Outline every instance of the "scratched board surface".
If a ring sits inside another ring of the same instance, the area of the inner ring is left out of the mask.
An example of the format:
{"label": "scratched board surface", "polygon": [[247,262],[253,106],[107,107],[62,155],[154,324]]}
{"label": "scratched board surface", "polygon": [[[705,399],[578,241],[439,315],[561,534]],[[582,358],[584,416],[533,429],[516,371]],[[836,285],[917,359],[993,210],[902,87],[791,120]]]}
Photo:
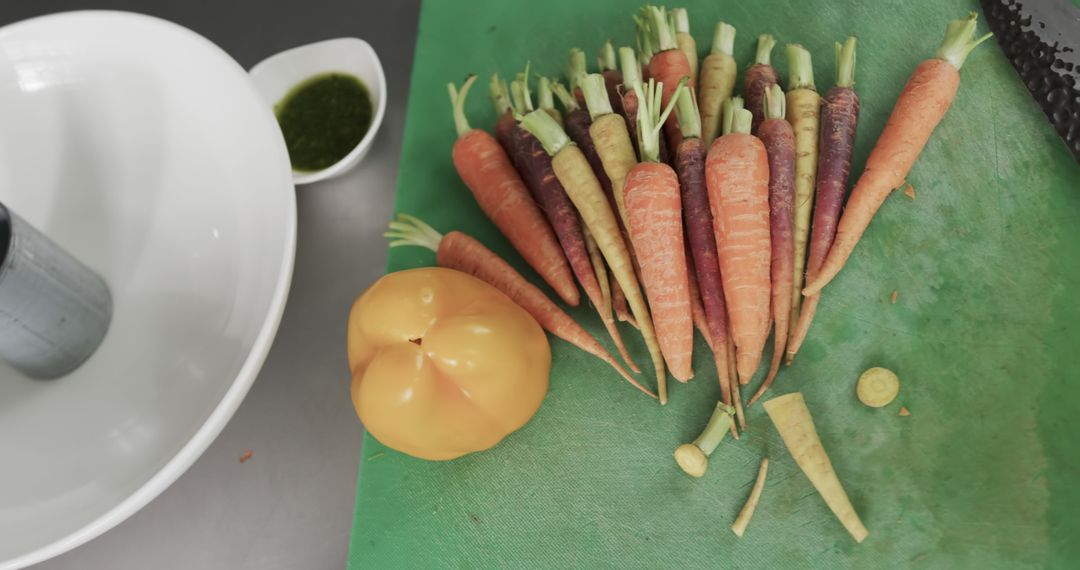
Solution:
{"label": "scratched board surface", "polygon": [[[749,430],[740,442],[726,441],[713,455],[707,475],[696,481],[680,473],[670,453],[700,431],[718,395],[716,378],[699,337],[695,359],[696,378],[687,385],[673,384],[669,406],[661,407],[629,387],[601,362],[554,339],[551,391],[533,421],[490,451],[443,463],[419,461],[387,449],[369,437],[364,444],[350,556],[350,568],[900,567],[961,568],[1065,567],[1080,560],[1080,367],[1080,171],[993,42],[988,42],[969,56],[958,97],[909,177],[917,196],[893,193],[838,279],[826,291],[811,335],[795,364],[781,372],[773,394],[803,391],[828,454],[871,534],[861,546],[851,540],[795,465],[759,404],[749,411]],[[429,1],[423,6],[397,197],[397,211],[418,215],[442,231],[465,229],[539,282],[477,207],[449,160],[455,134],[445,85],[475,71],[482,79],[466,109],[474,126],[491,129],[495,116],[483,86],[491,72],[509,75],[531,59],[535,71],[559,74],[568,47],[580,46],[594,59],[596,48],[609,36],[620,46],[632,42],[631,2],[564,0],[528,3],[487,0],[472,2]],[[715,21],[722,18],[737,27],[736,58],[750,61],[758,32],[810,48],[820,91],[834,83],[833,41],[858,34],[857,88],[863,102],[854,169],[859,172],[909,72],[936,49],[948,19],[963,16],[977,4],[958,0],[864,2],[686,1],[700,53],[706,53]],[[858,404],[853,389],[860,372],[873,365],[889,366],[903,379],[898,400],[876,411]],[[773,460],[763,499],[744,539],[727,530],[744,501],[762,456]],[[390,254],[389,271],[431,265],[433,254],[416,248],[397,248]],[[608,340],[590,308],[571,312],[598,338]],[[624,327],[638,363],[648,370],[648,357],[638,336]],[[774,56],[782,78],[788,69],[779,48]]]}

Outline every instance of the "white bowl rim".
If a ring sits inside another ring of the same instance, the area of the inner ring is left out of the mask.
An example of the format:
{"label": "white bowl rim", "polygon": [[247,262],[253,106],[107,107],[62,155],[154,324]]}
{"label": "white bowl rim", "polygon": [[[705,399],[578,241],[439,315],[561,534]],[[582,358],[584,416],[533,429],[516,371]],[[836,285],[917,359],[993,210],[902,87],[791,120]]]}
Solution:
{"label": "white bowl rim", "polygon": [[[282,317],[291,283],[294,266],[297,228],[295,191],[291,188],[286,197],[285,254],[280,265],[277,284],[271,298],[269,311],[261,326],[250,351],[231,385],[200,428],[167,463],[134,492],[114,507],[79,529],[38,549],[5,561],[0,561],[0,569],[25,567],[47,560],[84,544],[116,526],[144,507],[177,480],[202,454],[216,438],[234,414],[249,390],[267,357]],[[116,10],[76,10],[45,15],[24,20],[0,27],[0,31],[7,28],[56,19],[76,18],[88,15],[103,15],[146,22],[167,28],[204,44],[234,63],[238,76],[243,78],[258,100],[262,100],[242,67],[224,50],[201,35],[185,27],[167,20],[139,13]]]}
{"label": "white bowl rim", "polygon": [[354,44],[369,55],[377,71],[379,82],[376,87],[378,102],[376,112],[365,135],[347,155],[332,165],[314,172],[301,172],[293,171],[293,180],[296,185],[304,185],[340,175],[357,163],[356,157],[368,150],[383,120],[386,106],[386,82],[384,70],[381,61],[373,47],[363,39],[354,37],[338,37],[305,44],[279,52],[264,59],[253,66],[249,71],[252,76],[257,74],[281,56],[329,44]]}

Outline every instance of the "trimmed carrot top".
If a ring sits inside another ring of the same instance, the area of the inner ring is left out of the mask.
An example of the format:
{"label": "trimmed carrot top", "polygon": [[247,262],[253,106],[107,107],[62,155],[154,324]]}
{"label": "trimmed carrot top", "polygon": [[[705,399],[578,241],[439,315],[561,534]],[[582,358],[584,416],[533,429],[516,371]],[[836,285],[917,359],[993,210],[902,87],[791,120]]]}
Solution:
{"label": "trimmed carrot top", "polygon": [[635,92],[640,103],[639,111],[637,116],[639,143],[641,162],[660,162],[659,133],[676,104],[687,82],[687,78],[683,78],[678,84],[667,106],[661,112],[663,88],[663,84],[650,79],[644,90],[639,82],[634,88]]}
{"label": "trimmed carrot top", "polygon": [[736,31],[734,27],[724,22],[719,22],[715,29],[711,53],[715,53],[733,56],[733,50],[735,35]]}
{"label": "trimmed carrot top", "polygon": [[676,111],[678,122],[683,139],[694,138],[701,138],[702,133],[700,115],[695,90],[691,87],[687,87],[678,95],[677,102]]}
{"label": "trimmed carrot top", "polygon": [[508,93],[509,89],[506,82],[500,78],[498,74],[493,74],[489,83],[489,88],[490,96],[493,102],[497,115],[500,116],[507,112],[512,112],[512,107]]}
{"label": "trimmed carrot top", "polygon": [[616,53],[610,38],[602,46],[597,57],[598,67],[601,72],[611,70],[617,70],[617,64]]}
{"label": "trimmed carrot top", "polygon": [[988,33],[976,39],[974,35],[978,13],[973,11],[966,20],[962,19],[950,21],[948,25],[945,37],[941,45],[935,54],[933,58],[944,60],[953,65],[957,70],[961,68],[966,58],[974,48],[991,37],[993,33]]}
{"label": "trimmed carrot top", "polygon": [[782,90],[779,85],[774,84],[765,91],[765,119],[785,119],[786,113],[786,98]]}
{"label": "trimmed carrot top", "polygon": [[603,76],[597,73],[585,75],[581,80],[580,86],[586,101],[590,116],[593,121],[602,116],[613,113]]}
{"label": "trimmed carrot top", "polygon": [[[786,48],[789,70],[789,90],[803,89],[816,90],[814,82],[814,78],[811,55],[809,51],[799,44],[788,44]],[[838,71],[839,69],[839,53],[838,55]]]}
{"label": "trimmed carrot top", "polygon": [[774,37],[770,34],[760,34],[758,38],[757,48],[754,61],[754,64],[771,65],[771,50],[775,47],[776,41]]}
{"label": "trimmed carrot top", "polygon": [[586,56],[583,51],[576,47],[569,50],[568,59],[564,71],[568,81],[570,92],[579,87],[580,78],[585,75],[587,71]]}
{"label": "trimmed carrot top", "polygon": [[575,99],[561,82],[555,81],[550,85],[555,95],[559,100],[564,109],[568,113],[580,109],[580,107]]}
{"label": "trimmed carrot top", "polygon": [[467,133],[472,130],[469,124],[464,111],[464,104],[469,90],[477,78],[476,74],[470,74],[466,79],[459,90],[453,83],[448,83],[448,90],[453,108],[453,114],[456,130],[459,137]]}
{"label": "trimmed carrot top", "polygon": [[854,87],[854,81],[856,61],[856,37],[851,35],[842,46],[838,41],[835,45],[836,61],[836,86],[849,89]]}
{"label": "trimmed carrot top", "polygon": [[[752,114],[745,110],[744,106],[744,100],[740,97],[733,97],[723,102],[722,134],[728,134],[734,132],[750,134],[750,123],[743,124],[743,122],[748,116],[752,121]],[[745,114],[739,112],[744,110]]]}
{"label": "trimmed carrot top", "polygon": [[633,49],[629,47],[619,47],[619,56],[621,71],[623,78],[623,87],[627,90],[633,90],[634,86],[641,82],[641,68],[638,63],[636,55]]}
{"label": "trimmed carrot top", "polygon": [[537,138],[549,155],[554,156],[564,148],[574,144],[555,120],[548,114],[542,110],[536,110],[518,118],[522,126]]}

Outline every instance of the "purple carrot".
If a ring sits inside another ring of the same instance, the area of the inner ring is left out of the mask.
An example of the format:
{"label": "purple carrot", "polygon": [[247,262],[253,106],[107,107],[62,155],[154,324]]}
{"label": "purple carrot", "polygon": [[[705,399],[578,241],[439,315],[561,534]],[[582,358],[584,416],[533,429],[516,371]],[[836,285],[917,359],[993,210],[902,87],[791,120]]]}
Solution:
{"label": "purple carrot", "polygon": [[779,76],[774,67],[770,65],[771,52],[776,42],[773,36],[768,34],[760,34],[758,38],[757,49],[754,63],[746,72],[744,80],[744,90],[745,108],[751,111],[753,117],[751,132],[756,134],[760,125],[764,120],[764,93],[772,85],[779,84]]}
{"label": "purple carrot", "polygon": [[781,362],[790,327],[793,284],[794,237],[795,136],[791,125],[785,118],[786,97],[780,87],[774,84],[765,93],[766,104],[765,119],[757,131],[767,150],[769,166],[769,182],[772,307],[774,325],[774,345],[771,366],[762,385],[748,403],[750,405],[767,390],[775,378]]}
{"label": "purple carrot", "polygon": [[[856,38],[852,35],[843,46],[836,44],[837,69],[837,83],[827,94],[822,103],[820,123],[818,172],[816,186],[816,194],[807,266],[807,277],[811,278],[816,275],[824,261],[835,238],[838,221],[844,201],[850,172],[860,105],[858,97],[853,88],[854,80]],[[792,340],[787,349],[787,361],[791,362],[806,337],[815,314],[820,297],[820,292],[804,299]]]}

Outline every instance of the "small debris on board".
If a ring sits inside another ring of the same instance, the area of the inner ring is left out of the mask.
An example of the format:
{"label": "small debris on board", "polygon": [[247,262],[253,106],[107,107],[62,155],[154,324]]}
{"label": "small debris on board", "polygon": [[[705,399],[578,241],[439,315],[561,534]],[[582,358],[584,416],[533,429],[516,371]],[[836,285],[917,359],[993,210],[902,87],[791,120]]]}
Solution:
{"label": "small debris on board", "polygon": [[253,449],[247,449],[239,458],[239,463],[243,464],[245,462],[249,460],[253,457]]}
{"label": "small debris on board", "polygon": [[914,187],[909,183],[907,183],[903,193],[912,200],[916,199],[916,193]]}
{"label": "small debris on board", "polygon": [[898,290],[893,290],[890,296],[890,298],[891,304],[896,304],[898,296]]}
{"label": "small debris on board", "polygon": [[380,451],[367,457],[367,460],[372,460],[377,459],[384,456],[385,452]]}
{"label": "small debris on board", "polygon": [[911,415],[910,411],[905,407],[901,407],[899,410],[899,415],[903,417],[906,417]]}

